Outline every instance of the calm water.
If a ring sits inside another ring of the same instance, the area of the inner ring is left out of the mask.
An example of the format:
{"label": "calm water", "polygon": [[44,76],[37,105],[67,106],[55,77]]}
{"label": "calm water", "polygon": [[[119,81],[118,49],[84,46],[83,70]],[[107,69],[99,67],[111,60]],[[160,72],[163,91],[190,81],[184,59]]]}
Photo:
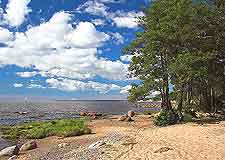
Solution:
{"label": "calm water", "polygon": [[[50,120],[64,118],[75,118],[79,117],[78,113],[82,111],[85,112],[99,112],[109,114],[125,114],[129,110],[133,110],[137,112],[143,112],[144,108],[142,107],[137,107],[131,104],[126,101],[56,101],[52,102],[27,103],[19,102],[21,103],[15,102],[0,102],[0,125],[14,125],[19,123],[32,121],[39,120]],[[0,138],[0,150],[5,147],[12,145]],[[27,114],[22,115],[18,112],[26,112]]]}
{"label": "calm water", "polygon": [[[4,124],[8,125],[13,125],[18,123],[31,121],[38,120],[49,120],[63,118],[75,118],[79,117],[78,113],[82,111],[85,112],[99,112],[109,114],[122,114],[127,113],[128,110],[132,110],[140,112],[144,110],[142,107],[137,107],[132,104],[130,104],[126,101],[55,101],[53,102],[45,102],[33,103],[29,102],[25,103],[21,102],[22,103],[14,102],[9,103],[3,102],[5,103],[0,103],[0,125]],[[17,112],[26,112],[27,114],[22,115]]]}

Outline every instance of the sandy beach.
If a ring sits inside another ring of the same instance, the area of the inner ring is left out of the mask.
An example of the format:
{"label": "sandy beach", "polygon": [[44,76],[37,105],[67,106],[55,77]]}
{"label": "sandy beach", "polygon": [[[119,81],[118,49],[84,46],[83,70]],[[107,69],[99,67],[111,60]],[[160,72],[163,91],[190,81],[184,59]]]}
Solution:
{"label": "sandy beach", "polygon": [[[93,120],[87,125],[93,130],[93,134],[67,138],[53,137],[37,140],[38,144],[38,148],[24,153],[17,157],[18,160],[61,160],[59,159],[68,160],[144,160],[166,160],[164,159],[173,160],[222,160],[225,156],[225,121],[214,123],[207,123],[201,124],[193,123],[181,124],[165,127],[157,127],[153,125],[152,119],[149,116],[139,115],[135,117],[133,122],[122,122],[118,121],[118,116],[113,116],[107,119]],[[90,145],[97,142],[101,143],[98,147],[90,149]]]}

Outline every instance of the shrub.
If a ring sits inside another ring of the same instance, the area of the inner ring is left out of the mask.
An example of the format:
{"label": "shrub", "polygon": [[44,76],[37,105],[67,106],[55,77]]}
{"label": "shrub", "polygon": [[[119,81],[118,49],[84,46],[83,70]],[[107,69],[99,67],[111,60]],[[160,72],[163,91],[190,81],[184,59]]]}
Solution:
{"label": "shrub", "polygon": [[85,121],[81,119],[66,119],[64,120],[59,120],[43,122],[33,122],[15,126],[6,126],[1,128],[3,133],[3,137],[9,139],[25,138],[30,139],[39,139],[44,138],[50,136],[61,136],[66,137],[73,136],[77,136],[85,134],[90,134],[91,130],[85,126]]}
{"label": "shrub", "polygon": [[183,114],[183,121],[186,122],[192,122],[193,121],[192,118],[193,116],[189,114]]}
{"label": "shrub", "polygon": [[157,116],[156,116],[154,120],[154,124],[158,126],[162,126],[171,125],[177,123],[179,118],[177,114],[175,112],[171,111],[161,110]]}

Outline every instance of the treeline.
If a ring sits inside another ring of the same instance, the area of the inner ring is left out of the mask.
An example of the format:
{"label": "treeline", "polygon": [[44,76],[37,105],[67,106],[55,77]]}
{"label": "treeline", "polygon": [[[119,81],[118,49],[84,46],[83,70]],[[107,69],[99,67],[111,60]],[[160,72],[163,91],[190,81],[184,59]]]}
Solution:
{"label": "treeline", "polygon": [[204,0],[200,1],[186,0],[159,0],[152,1],[150,7],[144,10],[146,17],[139,17],[139,23],[142,28],[141,32],[136,33],[136,37],[128,47],[124,50],[126,54],[130,54],[134,55],[131,63],[129,67],[130,72],[130,76],[140,78],[141,84],[134,84],[130,91],[129,100],[132,101],[145,100],[149,99],[153,91],[159,91],[162,102],[162,109],[167,112],[174,112],[171,103],[172,97],[176,102],[177,106],[176,110],[180,114],[184,111],[201,111],[213,113],[225,110],[225,50],[225,0]]}

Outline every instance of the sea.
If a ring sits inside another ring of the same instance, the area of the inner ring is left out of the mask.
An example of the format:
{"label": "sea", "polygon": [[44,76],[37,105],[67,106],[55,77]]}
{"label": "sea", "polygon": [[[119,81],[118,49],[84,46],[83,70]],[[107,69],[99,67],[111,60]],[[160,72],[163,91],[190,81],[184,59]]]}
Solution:
{"label": "sea", "polygon": [[[142,112],[147,109],[143,107],[146,103],[150,103],[154,106],[159,106],[158,102],[149,102],[136,104],[132,104],[125,100],[92,100],[86,101],[88,100],[82,101],[64,101],[59,101],[37,102],[0,102],[0,125],[15,125],[21,123],[35,121],[40,121],[60,119],[71,118],[79,118],[79,112],[96,112],[108,115],[121,115],[127,113],[127,111],[132,110],[136,112]],[[0,138],[0,149],[7,145],[6,141]],[[148,108],[151,110],[160,110],[156,107],[154,108]]]}
{"label": "sea", "polygon": [[[127,111],[132,110],[138,112],[142,112],[147,109],[142,106],[143,102],[138,105],[132,104],[125,100],[87,100],[85,101],[59,101],[37,102],[0,102],[0,125],[14,125],[20,123],[28,122],[38,120],[49,120],[69,118],[78,118],[80,112],[96,112],[111,115],[119,115],[127,113]],[[156,102],[145,102],[148,103],[158,103]],[[150,108],[153,109],[159,109],[157,108]]]}

